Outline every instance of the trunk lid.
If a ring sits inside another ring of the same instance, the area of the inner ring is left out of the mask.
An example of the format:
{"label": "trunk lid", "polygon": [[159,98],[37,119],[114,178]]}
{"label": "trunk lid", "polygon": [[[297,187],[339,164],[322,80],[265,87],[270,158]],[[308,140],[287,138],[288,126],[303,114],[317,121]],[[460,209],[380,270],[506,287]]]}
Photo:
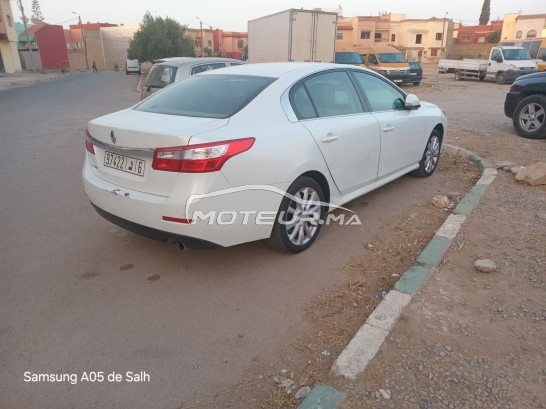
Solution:
{"label": "trunk lid", "polygon": [[172,190],[178,178],[178,173],[172,172],[158,171],[151,168],[155,148],[164,147],[187,146],[192,136],[223,127],[228,123],[228,119],[190,117],[143,112],[127,109],[89,121],[88,130],[94,147],[95,155],[86,152],[90,159],[93,170],[97,176],[119,187],[167,197]]}

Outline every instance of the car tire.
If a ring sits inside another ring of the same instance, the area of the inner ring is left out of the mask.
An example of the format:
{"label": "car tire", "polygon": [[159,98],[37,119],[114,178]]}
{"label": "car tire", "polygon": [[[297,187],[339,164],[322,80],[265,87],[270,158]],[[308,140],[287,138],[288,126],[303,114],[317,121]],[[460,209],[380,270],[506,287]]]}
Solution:
{"label": "car tire", "polygon": [[419,86],[420,84],[420,83],[418,80],[417,82],[413,82],[414,87],[415,86]]}
{"label": "car tire", "polygon": [[[298,253],[305,250],[311,246],[316,239],[322,226],[325,209],[322,204],[324,200],[324,194],[320,184],[315,180],[305,176],[299,178],[290,186],[281,202],[273,228],[271,235],[268,241],[270,246],[281,251],[293,253]],[[299,198],[302,202],[309,201],[309,203],[301,203],[293,198]]]}
{"label": "car tire", "polygon": [[419,163],[419,168],[410,173],[411,175],[424,178],[432,175],[437,167],[440,155],[441,149],[442,140],[440,132],[435,128],[431,133],[428,140],[422,157]]}
{"label": "car tire", "polygon": [[495,77],[497,84],[506,84],[506,78],[504,73],[502,72],[498,72]]}
{"label": "car tire", "polygon": [[459,81],[463,79],[463,78],[462,74],[460,70],[456,70],[454,73],[455,80]]}
{"label": "car tire", "polygon": [[513,120],[513,125],[519,136],[529,139],[541,139],[546,138],[546,96],[540,95],[531,95],[521,100],[516,107],[512,116]]}

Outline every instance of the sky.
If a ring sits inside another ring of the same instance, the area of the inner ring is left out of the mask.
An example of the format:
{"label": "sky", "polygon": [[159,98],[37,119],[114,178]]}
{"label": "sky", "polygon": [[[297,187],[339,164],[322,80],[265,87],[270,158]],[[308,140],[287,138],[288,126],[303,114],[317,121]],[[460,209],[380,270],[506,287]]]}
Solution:
{"label": "sky", "polygon": [[[247,21],[293,8],[297,9],[302,8],[309,10],[317,8],[327,11],[337,11],[340,6],[344,17],[361,16],[376,16],[383,12],[398,14],[405,14],[408,19],[426,19],[432,17],[443,18],[447,12],[447,17],[465,25],[477,25],[484,0],[447,0],[442,1],[424,0],[401,1],[397,0],[330,0],[292,1],[278,0],[274,1],[254,0],[195,0],[191,1],[171,0],[116,0],[112,1],[96,0],[38,0],[42,14],[46,23],[67,26],[71,24],[77,24],[78,18],[73,12],[80,15],[83,22],[131,25],[139,25],[144,15],[148,10],[154,17],[171,18],[190,28],[199,28],[202,21],[204,28],[217,28],[227,31],[247,31]],[[546,14],[546,2],[542,0],[490,0],[490,19],[502,19],[506,13],[536,14]],[[21,14],[16,0],[9,0],[17,22],[21,22]],[[32,0],[22,0],[25,16],[30,18]]]}

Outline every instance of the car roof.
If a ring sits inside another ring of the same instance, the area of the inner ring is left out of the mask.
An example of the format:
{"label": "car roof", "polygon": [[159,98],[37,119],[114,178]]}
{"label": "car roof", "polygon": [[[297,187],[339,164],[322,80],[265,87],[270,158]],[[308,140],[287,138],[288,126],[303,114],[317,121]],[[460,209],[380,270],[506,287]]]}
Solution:
{"label": "car roof", "polygon": [[353,69],[361,69],[367,72],[367,68],[344,64],[327,63],[319,62],[268,62],[266,63],[254,63],[227,67],[220,70],[211,70],[197,75],[213,75],[232,74],[247,75],[262,76],[274,78],[279,78],[284,76],[293,74],[298,75],[307,75],[316,72],[328,69],[349,69],[350,66]]}
{"label": "car roof", "polygon": [[245,61],[235,59],[220,57],[170,57],[154,60],[155,65],[160,65],[164,64],[172,66],[180,66],[184,64],[191,63],[200,63],[228,62],[232,62],[245,63]]}

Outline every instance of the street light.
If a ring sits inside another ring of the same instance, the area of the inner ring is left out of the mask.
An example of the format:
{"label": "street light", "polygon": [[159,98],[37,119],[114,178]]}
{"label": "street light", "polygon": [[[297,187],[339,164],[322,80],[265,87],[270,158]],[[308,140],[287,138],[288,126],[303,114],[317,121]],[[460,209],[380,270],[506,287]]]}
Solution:
{"label": "street light", "polygon": [[443,22],[442,37],[442,58],[445,58],[445,48],[447,44],[447,40],[445,37],[445,30],[446,18],[448,14],[448,12],[446,12],[444,16]]}
{"label": "street light", "polygon": [[33,72],[35,69],[33,57],[33,51],[31,43],[29,39],[29,34],[27,30],[27,18],[25,17],[23,5],[21,0],[17,0],[17,3],[20,8],[26,36],[29,54],[31,60],[32,70]]}
{"label": "street light", "polygon": [[81,34],[83,43],[85,59],[86,67],[87,70],[89,70],[88,57],[87,52],[86,41],[83,29],[81,17],[78,12],[72,12],[72,14],[74,14],[78,16],[78,20]]}

